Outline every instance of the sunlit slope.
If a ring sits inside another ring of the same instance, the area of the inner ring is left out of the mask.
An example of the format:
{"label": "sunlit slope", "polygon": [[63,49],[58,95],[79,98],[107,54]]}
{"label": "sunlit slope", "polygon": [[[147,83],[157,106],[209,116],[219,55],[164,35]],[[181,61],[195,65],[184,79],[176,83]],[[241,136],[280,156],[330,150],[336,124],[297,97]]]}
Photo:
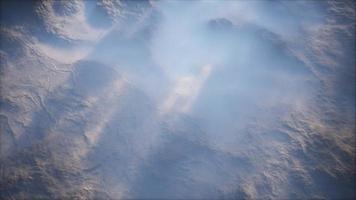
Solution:
{"label": "sunlit slope", "polygon": [[355,4],[351,1],[159,1],[2,1],[1,5],[0,144],[0,199],[68,198],[89,199],[225,199],[235,199],[355,198],[355,57]]}

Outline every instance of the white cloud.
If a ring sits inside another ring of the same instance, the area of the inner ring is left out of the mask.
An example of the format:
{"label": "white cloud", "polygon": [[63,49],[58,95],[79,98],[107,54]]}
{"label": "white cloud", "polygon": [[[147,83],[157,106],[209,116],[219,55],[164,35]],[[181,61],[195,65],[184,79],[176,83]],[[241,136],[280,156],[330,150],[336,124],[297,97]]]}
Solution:
{"label": "white cloud", "polygon": [[175,82],[174,86],[172,90],[162,104],[159,110],[161,115],[174,111],[183,112],[189,112],[190,109],[195,100],[198,95],[201,88],[209,76],[212,70],[212,65],[205,65],[201,70],[198,75],[194,76],[195,75],[190,75],[179,77]]}

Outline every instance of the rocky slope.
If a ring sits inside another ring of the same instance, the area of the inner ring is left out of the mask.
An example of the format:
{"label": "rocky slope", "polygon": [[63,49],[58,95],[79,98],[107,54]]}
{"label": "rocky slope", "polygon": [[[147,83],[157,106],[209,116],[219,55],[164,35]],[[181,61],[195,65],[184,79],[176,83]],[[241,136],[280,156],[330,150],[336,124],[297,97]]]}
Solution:
{"label": "rocky slope", "polygon": [[166,2],[106,0],[92,1],[1,1],[0,80],[0,199],[7,199],[269,199],[295,199],[299,198],[334,199],[353,199],[356,195],[354,189],[356,185],[355,164],[355,4],[351,1],[227,1],[222,3],[217,1],[170,1]]}

